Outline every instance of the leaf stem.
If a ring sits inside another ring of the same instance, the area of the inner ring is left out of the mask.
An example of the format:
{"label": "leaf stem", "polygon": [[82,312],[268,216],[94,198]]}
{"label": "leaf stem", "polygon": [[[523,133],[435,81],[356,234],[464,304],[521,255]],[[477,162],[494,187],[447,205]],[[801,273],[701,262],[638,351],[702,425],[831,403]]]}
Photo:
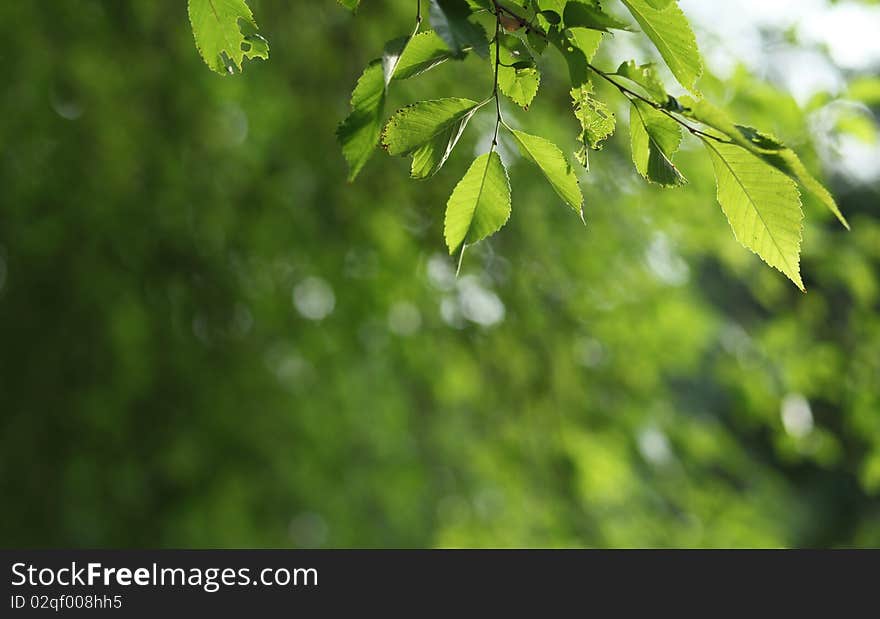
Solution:
{"label": "leaf stem", "polygon": [[416,13],[415,28],[413,33],[410,38],[411,39],[418,33],[421,27],[422,21],[422,11],[421,0],[416,0],[417,8]]}
{"label": "leaf stem", "polygon": [[496,120],[490,153],[496,149],[497,145],[499,128],[503,120],[501,109],[499,87],[498,81],[501,64],[500,57],[500,42],[502,26],[501,19],[501,13],[503,9],[496,0],[493,0],[494,12],[496,24],[495,35],[494,39],[495,53],[494,80],[492,96],[495,100],[496,108]]}

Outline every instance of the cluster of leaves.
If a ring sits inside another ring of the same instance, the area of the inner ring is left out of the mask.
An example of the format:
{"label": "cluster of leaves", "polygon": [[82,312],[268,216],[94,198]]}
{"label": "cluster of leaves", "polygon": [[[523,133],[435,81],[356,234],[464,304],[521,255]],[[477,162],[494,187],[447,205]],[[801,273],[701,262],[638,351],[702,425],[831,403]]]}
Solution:
{"label": "cluster of leaves", "polygon": [[[718,200],[738,241],[804,290],[799,267],[803,215],[799,186],[814,194],[848,228],[846,221],[830,193],[809,172],[796,153],[772,135],[734,122],[725,112],[702,98],[696,86],[704,68],[691,26],[675,0],[620,0],[636,23],[630,23],[606,11],[599,0],[428,0],[431,29],[422,30],[422,0],[416,0],[416,23],[411,34],[388,41],[381,56],[368,64],[351,95],[351,113],[340,125],[337,134],[349,169],[349,180],[354,180],[379,145],[391,155],[412,157],[411,177],[428,179],[445,164],[473,116],[494,101],[495,131],[489,152],[477,157],[454,189],[447,203],[444,234],[450,255],[491,235],[505,224],[511,213],[511,193],[507,170],[496,150],[501,127],[510,133],[524,158],[535,164],[564,203],[583,219],[583,197],[575,170],[560,148],[546,139],[511,127],[502,116],[501,96],[526,110],[537,94],[542,80],[538,60],[550,47],[558,51],[567,63],[573,114],[579,124],[579,149],[572,155],[587,170],[589,150],[599,150],[616,129],[616,119],[608,105],[596,96],[595,80],[611,83],[628,101],[632,158],[639,175],[661,187],[676,187],[688,182],[673,160],[686,132],[702,141],[714,165]],[[243,58],[267,58],[269,45],[257,34],[254,19],[244,0],[190,0],[189,11],[198,47],[209,66],[220,73],[240,71]],[[415,102],[386,117],[385,104],[392,83],[419,76],[449,60],[461,60],[471,53],[481,57],[493,67],[492,93],[482,101],[453,97]],[[693,95],[677,98],[670,96],[653,63],[624,62],[612,73],[591,64],[605,36],[613,30],[634,30],[638,28],[649,38],[677,81]],[[348,9],[356,12],[360,0],[338,0]]]}
{"label": "cluster of leaves", "polygon": [[[629,100],[632,159],[640,176],[662,187],[674,187],[687,182],[673,160],[686,131],[702,141],[713,162],[717,181],[717,198],[739,242],[786,275],[803,291],[799,262],[803,214],[798,185],[813,193],[848,227],[832,196],[807,170],[794,151],[769,134],[735,123],[721,110],[701,98],[696,85],[703,68],[693,31],[675,0],[620,0],[636,22],[631,24],[607,12],[598,0],[430,0],[431,30],[420,32],[420,13],[413,35],[389,42],[381,58],[369,64],[352,95],[352,113],[341,125],[338,134],[353,180],[379,143],[391,155],[411,155],[413,178],[428,178],[446,162],[471,117],[494,99],[497,117],[496,136],[488,153],[477,157],[453,192],[447,204],[445,235],[450,253],[485,238],[504,226],[510,214],[510,188],[504,163],[495,151],[498,126],[510,131],[523,156],[536,164],[563,201],[583,218],[583,197],[573,168],[556,144],[510,127],[501,116],[500,96],[527,110],[538,91],[541,82],[537,59],[550,47],[560,52],[568,65],[573,113],[580,125],[579,148],[574,157],[588,169],[588,152],[599,149],[616,128],[615,115],[595,94],[594,80],[606,80]],[[384,104],[388,87],[394,80],[415,77],[449,59],[460,59],[471,52],[482,56],[495,66],[493,94],[481,102],[455,98],[417,102],[398,111],[384,122]],[[669,95],[653,64],[622,63],[614,72],[603,71],[591,63],[605,35],[613,30],[634,30],[637,26],[652,42],[678,82],[694,95],[677,99]],[[494,20],[494,29],[483,25]],[[346,2],[351,9],[359,3]]]}

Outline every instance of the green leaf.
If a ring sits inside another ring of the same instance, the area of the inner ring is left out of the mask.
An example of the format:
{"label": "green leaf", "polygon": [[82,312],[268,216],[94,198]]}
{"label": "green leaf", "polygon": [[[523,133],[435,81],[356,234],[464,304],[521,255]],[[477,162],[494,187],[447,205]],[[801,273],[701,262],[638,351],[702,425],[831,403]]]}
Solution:
{"label": "green leaf", "polygon": [[566,0],[538,0],[533,4],[536,4],[536,23],[546,32],[553,26],[557,26],[561,24]]}
{"label": "green leaf", "polygon": [[846,97],[853,100],[861,102],[868,106],[874,107],[880,105],[880,78],[875,75],[866,75],[854,78],[850,83],[846,92]]}
{"label": "green leaf", "polygon": [[776,152],[764,154],[762,158],[770,163],[799,182],[805,189],[819,199],[848,231],[850,226],[830,192],[811,174],[795,152],[791,148],[783,147]]}
{"label": "green leaf", "polygon": [[522,155],[536,164],[555,191],[583,220],[583,198],[578,181],[573,169],[559,148],[548,140],[516,130],[511,130],[516,140]]}
{"label": "green leaf", "polygon": [[823,203],[836,217],[846,229],[850,227],[831,194],[816,178],[812,176],[795,151],[785,145],[773,135],[761,132],[751,127],[736,125],[738,132],[747,140],[750,145],[749,149],[768,163],[794,179]]}
{"label": "green leaf", "polygon": [[417,76],[439,65],[452,58],[452,54],[442,39],[433,30],[429,30],[415,34],[399,57],[393,77],[394,79],[401,80]]}
{"label": "green leaf", "polygon": [[630,117],[631,145],[633,161],[638,172],[647,180],[666,187],[677,186],[687,182],[671,160],[679,148],[682,138],[681,127],[676,121],[642,101],[633,100]]}
{"label": "green leaf", "polygon": [[645,0],[621,0],[654,44],[678,81],[687,89],[696,92],[695,85],[703,70],[702,62],[693,32],[684,14],[675,2],[670,2],[662,11],[655,8],[658,3]]}
{"label": "green leaf", "polygon": [[646,0],[649,5],[655,9],[659,10],[663,10],[667,8],[674,0]]}
{"label": "green leaf", "polygon": [[446,44],[454,57],[462,58],[467,50],[472,49],[481,55],[486,55],[487,47],[487,40],[485,32],[482,27],[468,19],[471,14],[471,10],[465,0],[430,0],[430,19],[433,29]]}
{"label": "green leaf", "polygon": [[590,72],[588,65],[597,51],[602,39],[602,32],[585,28],[570,28],[560,32],[551,33],[550,39],[553,44],[562,54],[568,66],[571,85],[576,88],[589,82]]}
{"label": "green leaf", "polygon": [[394,77],[402,55],[413,37],[401,37],[386,43],[383,49],[383,54],[381,59],[383,70],[384,82],[386,89]]}
{"label": "green leaf", "polygon": [[630,25],[604,12],[598,0],[569,0],[565,6],[562,20],[566,28],[580,27],[607,32],[611,29],[630,30]]}
{"label": "green leaf", "polygon": [[238,73],[243,71],[243,59],[269,59],[269,44],[258,32],[258,27],[250,9],[244,0],[188,0],[188,12],[197,48],[206,64],[214,71],[222,75]]}
{"label": "green leaf", "polygon": [[343,154],[349,166],[348,181],[354,180],[369,159],[379,141],[382,125],[386,93],[382,62],[376,59],[365,70],[359,79],[351,97],[351,113],[340,125],[337,130],[337,137],[342,147]]}
{"label": "green leaf", "polygon": [[542,13],[547,11],[556,13],[560,18],[561,22],[561,17],[564,12],[565,5],[568,0],[537,0],[537,4],[538,8]]}
{"label": "green leaf", "polygon": [[389,75],[392,82],[417,76],[446,61],[452,56],[442,40],[432,31],[426,31],[409,38],[401,38],[387,43],[382,59],[373,61],[367,68],[359,80],[351,98],[351,113],[337,130],[337,137],[342,146],[343,154],[349,165],[349,181],[354,180],[369,159],[378,144],[382,128]]}
{"label": "green leaf", "polygon": [[548,44],[546,36],[532,29],[529,29],[526,34],[526,38],[530,47],[537,55],[541,55],[546,49]]}
{"label": "green leaf", "polygon": [[576,152],[576,158],[584,167],[588,167],[587,148],[598,148],[600,142],[614,131],[614,117],[604,104],[591,97],[592,87],[589,64],[598,49],[602,39],[602,32],[586,28],[578,27],[551,32],[550,39],[553,45],[561,52],[567,63],[572,87],[570,92],[573,102],[575,115],[582,125],[581,140],[585,145]]}
{"label": "green leaf", "polygon": [[579,120],[582,129],[580,140],[583,145],[576,153],[576,158],[584,167],[588,167],[588,149],[597,150],[602,149],[602,142],[614,133],[616,122],[615,117],[604,102],[597,100],[592,94],[592,84],[588,82],[581,87],[572,89],[570,94],[572,98],[575,117]]}
{"label": "green leaf", "polygon": [[502,93],[509,97],[512,101],[521,107],[528,108],[537,93],[540,83],[540,75],[531,56],[522,43],[515,36],[505,35],[502,39],[504,44],[499,47],[499,57],[502,64],[515,66],[498,66],[498,85]]}
{"label": "green leaf", "polygon": [[466,0],[466,1],[472,10],[483,10],[488,11],[492,10],[493,6],[493,0]]}
{"label": "green leaf", "polygon": [[705,138],[704,143],[709,152],[714,166],[717,184],[717,197],[738,241],[761,257],[766,263],[782,272],[803,291],[805,290],[800,276],[799,259],[803,217],[799,193],[794,181],[753,154],[735,144],[721,143]]}
{"label": "green leaf", "polygon": [[493,151],[477,158],[454,189],[448,201],[445,218],[444,236],[451,255],[463,244],[471,245],[493,234],[503,226],[509,218],[511,210],[510,188],[508,176],[498,153]]}
{"label": "green leaf", "polygon": [[640,86],[654,102],[662,105],[666,103],[668,99],[668,95],[662,82],[657,75],[654,63],[649,63],[641,65],[637,65],[635,61],[631,60],[621,64],[617,70],[616,74],[627,79]]}
{"label": "green leaf", "polygon": [[548,10],[544,10],[539,13],[550,25],[557,25],[561,23],[562,19],[560,15],[557,11]]}
{"label": "green leaf", "polygon": [[338,0],[339,4],[351,11],[356,12],[360,4],[360,0]]}
{"label": "green leaf", "polygon": [[382,133],[381,142],[388,153],[395,156],[411,154],[413,158],[411,170],[412,177],[422,179],[433,175],[440,169],[457,143],[469,120],[481,105],[475,101],[459,98],[447,98],[437,100],[423,101],[398,110],[388,121]]}
{"label": "green leaf", "polygon": [[797,181],[808,191],[818,198],[835,216],[846,229],[851,229],[833,197],[828,191],[816,178],[812,176],[795,152],[773,136],[750,127],[735,124],[724,111],[704,100],[696,100],[686,97],[681,100],[685,115],[724,134],[738,145],[756,155],[774,167]]}
{"label": "green leaf", "polygon": [[427,31],[419,33],[420,22],[409,37],[402,37],[386,43],[382,59],[386,88],[393,79],[406,79],[425,72],[453,57],[443,40],[433,31]]}
{"label": "green leaf", "polygon": [[799,183],[831,211],[843,227],[849,230],[849,223],[844,216],[830,192],[814,177],[793,150],[781,144],[780,149],[770,152],[764,152],[760,154],[761,159],[788,175]]}

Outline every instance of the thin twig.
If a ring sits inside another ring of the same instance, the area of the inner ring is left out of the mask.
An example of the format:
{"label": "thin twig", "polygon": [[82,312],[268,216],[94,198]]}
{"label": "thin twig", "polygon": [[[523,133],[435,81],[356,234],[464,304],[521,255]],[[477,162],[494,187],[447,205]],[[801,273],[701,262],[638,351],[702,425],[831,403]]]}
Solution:
{"label": "thin twig", "polygon": [[423,19],[422,18],[422,13],[421,0],[416,0],[417,7],[416,14],[415,24],[414,29],[407,42],[407,44],[417,35],[420,30]]}
{"label": "thin twig", "polygon": [[493,3],[495,10],[495,18],[496,23],[494,43],[495,47],[495,57],[494,80],[492,96],[494,97],[496,106],[496,121],[492,143],[490,152],[494,151],[497,145],[499,128],[502,122],[502,117],[498,79],[499,77],[499,70],[501,66],[500,56],[501,34],[502,27],[501,20],[501,13],[502,7],[494,0]]}
{"label": "thin twig", "polygon": [[613,79],[605,72],[599,69],[590,63],[587,63],[588,68],[614,86],[625,96],[630,99],[636,98],[675,121],[695,136],[713,140],[723,143],[730,143],[729,141],[705,132],[690,125],[690,124],[679,118],[670,111],[660,104],[636,92]]}

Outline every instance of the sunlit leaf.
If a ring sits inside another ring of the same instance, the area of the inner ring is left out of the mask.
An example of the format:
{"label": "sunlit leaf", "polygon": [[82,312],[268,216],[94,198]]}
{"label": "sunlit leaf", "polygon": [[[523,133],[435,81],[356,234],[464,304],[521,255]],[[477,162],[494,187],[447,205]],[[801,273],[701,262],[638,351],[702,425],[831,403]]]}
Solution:
{"label": "sunlit leaf", "polygon": [[668,187],[684,184],[686,180],[673,163],[672,158],[679,148],[682,138],[681,127],[676,121],[642,101],[632,100],[630,116],[631,146],[633,160],[638,173],[649,181]]}
{"label": "sunlit leaf", "polygon": [[702,73],[702,62],[694,34],[684,14],[675,2],[670,2],[662,11],[655,8],[658,3],[645,0],[621,0],[654,44],[678,81],[687,89],[696,92],[696,82]]}
{"label": "sunlit leaf", "polygon": [[377,60],[369,64],[359,79],[351,97],[351,113],[340,125],[337,130],[337,137],[342,147],[343,154],[349,166],[348,180],[354,180],[369,159],[378,143],[382,128],[386,93],[382,62]]}
{"label": "sunlit leaf", "polygon": [[561,24],[565,6],[567,0],[536,0],[535,4],[537,9],[536,18],[539,26],[543,28],[545,32],[552,26],[556,26]]}
{"label": "sunlit leaf", "polygon": [[662,82],[657,75],[655,66],[651,63],[641,65],[637,65],[635,61],[631,60],[621,64],[618,68],[616,74],[620,76],[624,77],[638,85],[643,89],[650,99],[659,104],[665,104],[668,99],[668,95]]}
{"label": "sunlit leaf", "polygon": [[526,39],[530,48],[535,54],[539,55],[543,54],[547,47],[548,43],[546,36],[530,28],[526,34]]}
{"label": "sunlit leaf", "polygon": [[428,30],[414,35],[400,56],[393,74],[393,79],[401,80],[417,76],[439,65],[452,58],[452,54],[442,39],[433,30]]}
{"label": "sunlit leaf", "polygon": [[817,197],[835,216],[844,227],[850,227],[830,192],[809,172],[796,153],[773,136],[749,127],[735,124],[725,112],[705,100],[697,100],[687,97],[681,99],[686,115],[720,132],[740,146],[748,150],[768,163],[797,181],[808,191]]}
{"label": "sunlit leaf", "polygon": [[485,32],[481,26],[468,19],[472,13],[471,9],[465,0],[430,0],[430,19],[432,27],[437,34],[445,43],[454,56],[458,58],[463,57],[467,50],[472,49],[481,55],[485,55],[487,39]]}
{"label": "sunlit leaf", "polygon": [[556,145],[542,137],[532,135],[516,130],[512,130],[522,155],[536,164],[555,191],[583,220],[583,198],[578,181],[573,169],[561,151]]}
{"label": "sunlit leaf", "polygon": [[503,38],[505,44],[499,47],[499,56],[502,66],[498,66],[498,85],[502,93],[509,97],[516,104],[524,108],[529,106],[537,93],[540,83],[540,74],[525,46],[515,37],[508,35]]}
{"label": "sunlit leaf", "polygon": [[604,12],[598,0],[571,0],[565,5],[562,20],[566,28],[582,27],[606,32],[611,29],[630,30],[630,25]]}
{"label": "sunlit leaf", "polygon": [[383,122],[387,88],[390,81],[406,79],[423,73],[451,58],[451,53],[440,38],[432,31],[426,31],[410,37],[396,39],[386,44],[383,57],[370,64],[359,79],[351,98],[351,113],[337,130],[337,138],[342,146],[343,154],[349,165],[349,180],[354,180],[369,159],[378,144]]}
{"label": "sunlit leaf", "polygon": [[206,64],[214,71],[223,75],[242,72],[244,59],[269,59],[269,44],[258,32],[258,26],[249,7],[244,0],[188,0],[188,12],[197,48]]}
{"label": "sunlit leaf", "polygon": [[473,162],[464,176],[454,189],[447,203],[444,230],[444,235],[450,254],[454,253],[463,242],[470,245],[483,239],[500,229],[507,221],[511,212],[510,189],[508,176],[498,153],[494,151],[480,156]]}
{"label": "sunlit leaf", "polygon": [[601,150],[603,141],[614,133],[616,122],[616,118],[605,103],[595,98],[592,92],[592,85],[588,82],[582,86],[571,90],[574,114],[581,126],[581,135],[580,140],[583,145],[576,154],[577,159],[584,167],[588,167],[588,149]]}
{"label": "sunlit leaf", "polygon": [[560,32],[553,33],[550,38],[554,46],[561,52],[567,63],[572,87],[576,88],[588,83],[590,76],[590,71],[588,64],[595,54],[602,40],[602,32],[585,28],[571,28]]}
{"label": "sunlit leaf", "polygon": [[384,83],[386,88],[394,77],[402,55],[407,46],[410,41],[411,37],[401,37],[387,42],[383,49],[383,54],[381,59],[383,70]]}
{"label": "sunlit leaf", "polygon": [[395,113],[388,121],[382,133],[381,140],[383,146],[390,155],[412,155],[411,175],[415,178],[426,178],[437,172],[442,166],[457,143],[469,120],[481,105],[472,100],[459,98],[444,98],[446,99],[424,101],[405,107]]}
{"label": "sunlit leaf", "polygon": [[768,264],[782,272],[803,291],[804,287],[800,274],[799,259],[803,217],[799,193],[793,180],[745,149],[735,144],[720,143],[706,138],[704,142],[713,162],[717,184],[717,198],[738,241],[744,246],[752,250]]}

